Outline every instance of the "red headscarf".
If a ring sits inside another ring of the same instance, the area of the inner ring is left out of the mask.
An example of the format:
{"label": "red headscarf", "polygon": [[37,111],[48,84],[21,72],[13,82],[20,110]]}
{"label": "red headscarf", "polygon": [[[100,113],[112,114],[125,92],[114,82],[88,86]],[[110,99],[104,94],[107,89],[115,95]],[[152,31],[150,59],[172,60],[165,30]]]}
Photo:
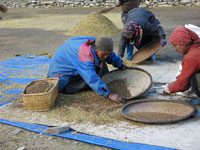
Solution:
{"label": "red headscarf", "polygon": [[200,43],[200,39],[196,33],[185,27],[179,27],[175,29],[172,33],[170,37],[170,41],[173,45],[174,44],[185,46],[188,45],[190,43]]}

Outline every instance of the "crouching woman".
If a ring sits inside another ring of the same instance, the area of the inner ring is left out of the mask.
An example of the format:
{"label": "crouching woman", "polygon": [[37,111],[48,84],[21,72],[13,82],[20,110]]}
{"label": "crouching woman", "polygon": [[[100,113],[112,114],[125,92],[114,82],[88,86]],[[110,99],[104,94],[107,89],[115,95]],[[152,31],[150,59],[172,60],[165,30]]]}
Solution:
{"label": "crouching woman", "polygon": [[177,76],[176,81],[171,83],[171,84],[166,85],[163,91],[164,94],[168,94],[173,93],[187,91],[191,86],[193,91],[199,98],[200,96],[200,39],[197,34],[190,30],[190,29],[183,27],[177,27],[172,33],[170,37],[170,41],[172,44],[175,50],[181,54],[185,56],[182,62],[182,70],[179,76]]}
{"label": "crouching woman", "polygon": [[108,37],[101,37],[97,38],[91,37],[73,37],[67,41],[57,49],[53,57],[52,57],[49,69],[48,77],[53,78],[59,78],[59,92],[66,94],[76,93],[83,90],[91,89],[99,95],[109,99],[116,102],[123,103],[125,102],[125,98],[117,94],[111,92],[106,85],[101,79],[100,77],[104,74],[108,72],[108,69],[106,63],[111,64],[117,68],[125,69],[127,67],[122,63],[122,59],[113,52],[113,40]]}

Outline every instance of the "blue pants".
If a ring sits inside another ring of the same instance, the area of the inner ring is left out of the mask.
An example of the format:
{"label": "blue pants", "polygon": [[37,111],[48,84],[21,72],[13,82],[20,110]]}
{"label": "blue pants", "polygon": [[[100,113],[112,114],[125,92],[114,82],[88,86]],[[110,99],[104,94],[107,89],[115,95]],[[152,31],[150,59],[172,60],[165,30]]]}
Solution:
{"label": "blue pants", "polygon": [[133,54],[133,45],[129,43],[127,43],[126,46],[126,50],[127,54],[125,58],[129,60],[132,58]]}

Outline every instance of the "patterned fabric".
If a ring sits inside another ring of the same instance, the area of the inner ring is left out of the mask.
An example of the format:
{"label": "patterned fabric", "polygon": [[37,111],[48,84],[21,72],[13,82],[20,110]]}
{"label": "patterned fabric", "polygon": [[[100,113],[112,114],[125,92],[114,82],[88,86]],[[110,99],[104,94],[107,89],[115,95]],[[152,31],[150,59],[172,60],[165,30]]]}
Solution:
{"label": "patterned fabric", "polygon": [[123,32],[124,36],[132,35],[133,33],[133,36],[131,40],[130,39],[130,44],[134,45],[136,41],[137,41],[139,45],[142,39],[143,31],[142,32],[142,27],[136,23],[132,21],[131,21],[129,22],[124,25]]}
{"label": "patterned fabric", "polygon": [[196,33],[192,31],[185,27],[179,27],[175,29],[172,33],[170,37],[170,41],[173,45],[174,44],[185,46],[191,43],[200,43],[200,39]]}

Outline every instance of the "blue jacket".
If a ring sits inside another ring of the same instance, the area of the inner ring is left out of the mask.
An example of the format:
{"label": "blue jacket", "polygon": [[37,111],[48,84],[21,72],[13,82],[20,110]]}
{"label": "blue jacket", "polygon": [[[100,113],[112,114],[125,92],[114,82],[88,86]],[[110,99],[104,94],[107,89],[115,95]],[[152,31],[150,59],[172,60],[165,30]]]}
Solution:
{"label": "blue jacket", "polygon": [[[104,82],[100,79],[99,75],[96,74],[95,67],[101,66],[101,63],[98,58],[92,45],[88,45],[87,42],[91,42],[96,40],[96,38],[92,37],[73,37],[67,41],[57,49],[53,57],[52,57],[49,69],[49,77],[52,78],[59,78],[59,91],[63,89],[67,84],[68,83],[71,76],[73,76],[80,75],[84,80],[97,94],[105,97],[106,98],[111,93]],[[122,67],[123,65],[121,57],[117,56],[116,54],[112,52],[110,56],[106,59],[106,62],[113,65],[115,67]]]}

